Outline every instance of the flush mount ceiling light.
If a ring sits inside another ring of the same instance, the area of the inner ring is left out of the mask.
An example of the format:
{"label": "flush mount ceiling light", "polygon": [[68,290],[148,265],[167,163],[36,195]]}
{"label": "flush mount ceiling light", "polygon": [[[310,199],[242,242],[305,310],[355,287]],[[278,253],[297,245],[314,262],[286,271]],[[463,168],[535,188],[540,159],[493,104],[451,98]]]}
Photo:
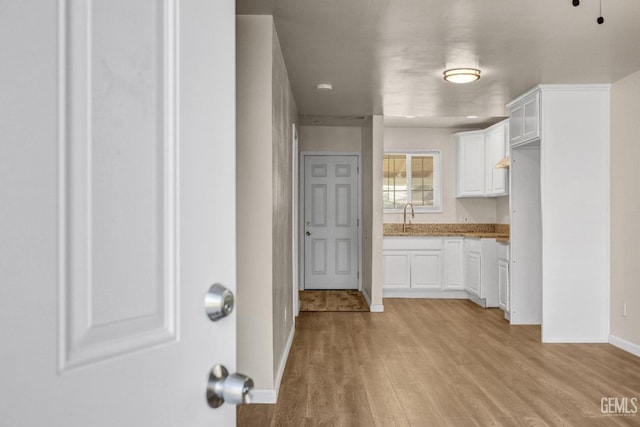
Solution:
{"label": "flush mount ceiling light", "polygon": [[469,83],[478,80],[480,76],[481,71],[477,69],[471,68],[456,68],[443,71],[444,79],[450,82],[460,84],[465,83]]}
{"label": "flush mount ceiling light", "polygon": [[332,84],[328,83],[320,83],[316,85],[316,89],[318,90],[325,91],[331,91],[333,88]]}

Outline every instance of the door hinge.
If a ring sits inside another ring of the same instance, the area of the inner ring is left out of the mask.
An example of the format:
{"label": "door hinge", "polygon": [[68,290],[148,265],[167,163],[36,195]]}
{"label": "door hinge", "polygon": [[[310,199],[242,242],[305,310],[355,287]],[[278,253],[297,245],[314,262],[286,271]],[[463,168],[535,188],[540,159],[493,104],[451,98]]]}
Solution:
{"label": "door hinge", "polygon": [[359,270],[357,273],[357,279],[359,279]]}
{"label": "door hinge", "polygon": [[359,228],[360,223],[359,219],[357,219],[357,225]]}

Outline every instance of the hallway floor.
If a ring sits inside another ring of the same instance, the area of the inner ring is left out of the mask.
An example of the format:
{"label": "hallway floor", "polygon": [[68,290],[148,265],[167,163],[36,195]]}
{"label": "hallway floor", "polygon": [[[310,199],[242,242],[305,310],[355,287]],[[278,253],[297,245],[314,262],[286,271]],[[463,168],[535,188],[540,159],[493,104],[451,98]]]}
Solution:
{"label": "hallway floor", "polygon": [[640,425],[640,401],[638,414],[626,416],[605,415],[601,411],[601,399],[611,397],[640,399],[640,358],[607,344],[540,344],[540,326],[510,326],[499,309],[483,309],[467,300],[384,299],[385,313],[305,312],[297,318],[295,335],[276,405],[245,405],[238,408],[238,426],[296,426],[499,426],[503,425],[560,426]]}

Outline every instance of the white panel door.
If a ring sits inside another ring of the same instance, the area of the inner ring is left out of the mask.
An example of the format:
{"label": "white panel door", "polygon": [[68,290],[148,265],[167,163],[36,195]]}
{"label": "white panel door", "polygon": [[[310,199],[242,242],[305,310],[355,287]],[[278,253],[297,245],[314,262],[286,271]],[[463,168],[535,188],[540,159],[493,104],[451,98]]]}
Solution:
{"label": "white panel door", "polygon": [[58,1],[14,0],[0,5],[1,50],[7,60],[0,69],[0,112],[4,120],[0,130],[0,196],[2,203],[0,226],[0,336],[2,340],[0,403],[0,426],[234,426],[235,406],[226,405],[214,410],[207,405],[206,388],[211,367],[219,363],[235,370],[235,315],[211,323],[205,314],[202,301],[209,286],[217,281],[235,291],[235,178],[234,41],[235,7],[234,1],[176,0],[62,0]]}
{"label": "white panel door", "polygon": [[358,289],[358,284],[358,182],[358,158],[354,155],[306,155],[304,166],[304,217],[305,289]]}

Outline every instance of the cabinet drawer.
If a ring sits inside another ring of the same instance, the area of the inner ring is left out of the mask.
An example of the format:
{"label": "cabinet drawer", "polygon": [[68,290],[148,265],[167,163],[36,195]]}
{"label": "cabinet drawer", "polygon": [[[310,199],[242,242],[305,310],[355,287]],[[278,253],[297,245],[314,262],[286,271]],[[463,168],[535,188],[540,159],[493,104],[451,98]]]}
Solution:
{"label": "cabinet drawer", "polygon": [[437,237],[433,238],[425,237],[385,237],[383,240],[383,250],[441,250],[443,247],[443,239]]}

